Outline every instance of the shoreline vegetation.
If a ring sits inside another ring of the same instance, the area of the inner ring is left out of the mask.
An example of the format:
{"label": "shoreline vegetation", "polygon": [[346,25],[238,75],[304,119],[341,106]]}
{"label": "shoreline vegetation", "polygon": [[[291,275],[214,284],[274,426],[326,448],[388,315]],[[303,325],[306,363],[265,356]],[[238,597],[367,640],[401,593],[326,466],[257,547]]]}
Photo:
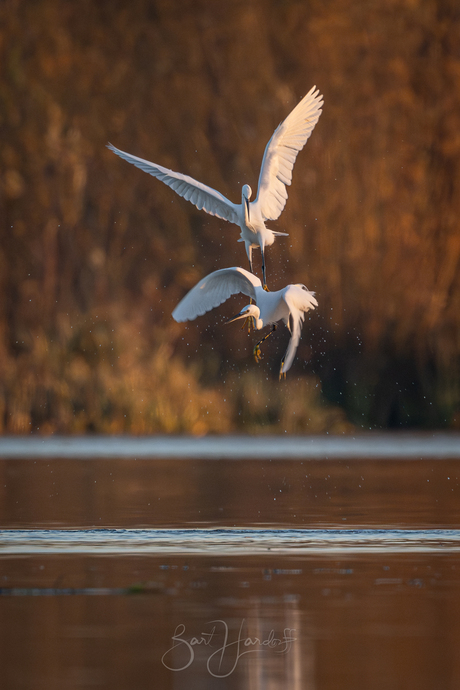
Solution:
{"label": "shoreline vegetation", "polygon": [[197,357],[195,362],[184,364],[164,337],[154,344],[148,343],[133,320],[115,318],[113,323],[96,317],[83,319],[79,325],[70,318],[51,341],[42,331],[30,336],[29,343],[22,343],[23,352],[2,362],[2,405],[0,434],[35,434],[128,433],[138,435],[155,433],[188,434],[198,435],[245,431],[249,433],[346,433],[353,430],[342,409],[324,403],[321,399],[320,382],[313,376],[300,377],[294,385],[282,386],[254,364],[228,371],[219,387],[202,383],[203,363]]}

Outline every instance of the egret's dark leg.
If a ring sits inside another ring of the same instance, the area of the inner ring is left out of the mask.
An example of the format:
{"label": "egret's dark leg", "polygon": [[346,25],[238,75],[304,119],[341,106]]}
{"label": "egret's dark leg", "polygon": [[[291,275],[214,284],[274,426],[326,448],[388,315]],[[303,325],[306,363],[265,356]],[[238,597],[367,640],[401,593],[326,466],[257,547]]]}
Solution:
{"label": "egret's dark leg", "polygon": [[286,374],[283,370],[284,362],[285,362],[285,358],[284,356],[281,362],[279,375],[279,379],[280,381],[283,377],[284,379],[286,378]]}
{"label": "egret's dark leg", "polygon": [[262,357],[260,345],[277,329],[277,325],[276,323],[272,325],[272,329],[256,344],[253,350],[253,354],[256,362],[258,363]]}
{"label": "egret's dark leg", "polygon": [[[253,317],[247,317],[243,323],[242,330],[246,327],[249,335],[251,331],[251,327],[254,327],[254,321]],[[247,249],[250,271],[252,274],[253,272],[252,257],[252,249],[250,246],[248,250]],[[251,297],[249,303],[252,304],[253,302],[252,298]]]}
{"label": "egret's dark leg", "polygon": [[260,245],[261,251],[262,264],[263,284],[263,288],[265,291],[269,291],[266,281],[266,276],[265,255],[265,251],[264,246]]}
{"label": "egret's dark leg", "polygon": [[[251,327],[254,327],[254,317],[250,316],[248,316],[244,321],[241,330],[245,330],[244,329],[246,326],[248,330],[248,335],[249,335],[251,331]],[[252,299],[251,302],[252,304]]]}

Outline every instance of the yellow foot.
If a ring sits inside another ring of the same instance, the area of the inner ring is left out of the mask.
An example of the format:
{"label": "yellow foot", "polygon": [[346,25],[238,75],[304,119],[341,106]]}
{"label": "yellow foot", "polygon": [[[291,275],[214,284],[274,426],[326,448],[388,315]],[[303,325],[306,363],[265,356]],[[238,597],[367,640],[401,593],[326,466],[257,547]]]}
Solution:
{"label": "yellow foot", "polygon": [[271,291],[269,290],[267,285],[265,283],[263,286],[264,291],[269,292]]}
{"label": "yellow foot", "polygon": [[258,344],[254,347],[253,352],[253,353],[256,363],[257,363],[261,360],[262,356],[261,350],[259,344]]}
{"label": "yellow foot", "polygon": [[281,379],[286,379],[286,374],[283,370],[284,364],[284,359],[281,363],[279,375],[279,381],[283,380]]}
{"label": "yellow foot", "polygon": [[249,335],[253,326],[254,328],[254,320],[252,316],[248,317],[247,317],[245,321],[243,323],[242,330],[246,327],[247,327],[247,331]]}

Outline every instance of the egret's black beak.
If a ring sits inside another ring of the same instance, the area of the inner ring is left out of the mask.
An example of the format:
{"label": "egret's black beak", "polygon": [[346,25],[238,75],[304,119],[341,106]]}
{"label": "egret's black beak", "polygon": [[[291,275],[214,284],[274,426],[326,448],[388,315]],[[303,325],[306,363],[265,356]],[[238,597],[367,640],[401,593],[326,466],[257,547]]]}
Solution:
{"label": "egret's black beak", "polygon": [[229,324],[235,321],[246,317],[247,313],[245,310],[243,310],[235,316],[229,320],[225,322],[225,324]]}
{"label": "egret's black beak", "polygon": [[245,197],[245,200],[247,212],[248,220],[250,220],[250,204],[249,199]]}

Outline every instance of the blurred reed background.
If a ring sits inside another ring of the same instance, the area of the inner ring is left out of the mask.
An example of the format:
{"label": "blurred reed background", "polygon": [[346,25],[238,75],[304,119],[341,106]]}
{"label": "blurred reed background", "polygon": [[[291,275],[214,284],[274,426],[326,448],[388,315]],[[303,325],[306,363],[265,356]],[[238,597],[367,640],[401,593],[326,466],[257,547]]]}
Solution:
{"label": "blurred reed background", "polygon": [[[130,0],[79,0],[4,0],[0,5],[0,283],[0,429],[1,433],[318,432],[397,427],[452,428],[459,427],[460,217],[460,6],[453,0],[308,0]],[[264,148],[275,127],[315,83],[324,96],[323,114],[296,163],[286,211],[270,227],[290,233],[267,251],[268,281],[273,290],[298,281],[316,291],[320,307],[305,324],[297,359],[285,382],[278,383],[278,367],[289,336],[283,327],[266,344],[264,361],[256,366],[251,354],[256,337],[223,322],[248,302],[243,296],[188,325],[174,323],[170,313],[183,294],[210,270],[233,265],[248,266],[243,244],[237,244],[238,228],[197,210],[158,181],[120,160],[105,148],[107,142],[208,183],[236,202],[245,181],[255,189]]]}

